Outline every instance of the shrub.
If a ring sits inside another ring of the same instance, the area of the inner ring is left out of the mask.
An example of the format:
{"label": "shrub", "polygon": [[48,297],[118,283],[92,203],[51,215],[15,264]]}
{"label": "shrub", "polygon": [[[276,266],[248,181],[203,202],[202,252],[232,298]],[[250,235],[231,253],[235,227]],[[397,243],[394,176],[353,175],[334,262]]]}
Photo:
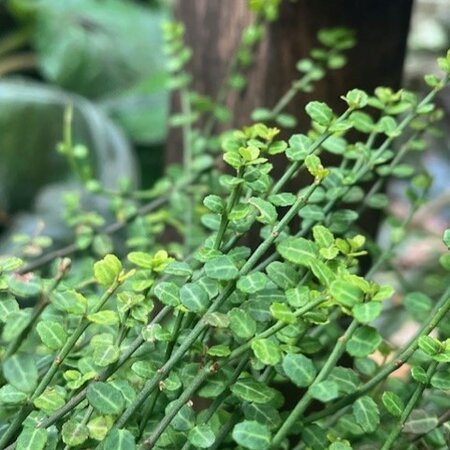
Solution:
{"label": "shrub", "polygon": [[[251,449],[445,448],[448,437],[450,330],[446,321],[450,307],[449,288],[438,298],[397,288],[404,300],[401,306],[421,325],[412,340],[396,347],[381,327],[396,289],[376,278],[377,273],[393,256],[415,211],[424,203],[431,179],[403,162],[406,154],[426,149],[424,135],[442,115],[432,101],[447,84],[450,76],[450,52],[438,62],[445,75],[425,78],[432,91],[421,100],[412,92],[379,88],[371,95],[355,88],[342,97],[348,108],[338,116],[323,102],[313,101],[306,106],[312,129],[280,140],[280,129],[266,125],[274,121],[283,128],[294,121],[282,111],[298,90],[312,90],[314,81],[345,60],[344,52],[354,41],[346,30],[327,30],[318,35],[323,47],[297,65],[301,76],[274,108],[254,111],[254,125],[227,133],[219,140],[211,134],[213,122],[224,118],[224,107],[191,92],[185,65],[191,53],[182,44],[183,27],[172,23],[165,31],[172,71],[171,86],[181,91],[183,112],[172,117],[172,124],[184,128],[184,168],[174,167],[151,190],[110,192],[93,178],[87,164],[88,150],[72,144],[69,109],[64,142],[60,146],[89,192],[108,197],[118,221],[109,225],[96,211],[84,211],[75,193],[67,196],[66,221],[74,230],[74,243],[58,251],[46,251],[44,235],[24,239],[24,257],[5,256],[0,260],[1,356],[3,376],[0,391],[0,448],[33,449],[77,448],[130,449],[246,448]],[[390,244],[379,249],[358,231],[358,218],[366,208],[385,208],[384,181],[393,176],[412,179],[408,191],[411,212],[403,222],[394,224]],[[240,52],[249,55],[262,34],[259,24],[247,29]],[[284,155],[288,166],[280,179],[271,178],[272,156]],[[241,89],[245,64],[236,62],[228,87]],[[294,177],[303,177],[306,186],[298,192],[288,192],[285,185]],[[177,230],[183,242],[168,242],[162,238],[169,227]],[[256,248],[249,248],[240,241],[251,233],[260,235]],[[363,274],[359,259],[370,252],[371,268]],[[401,379],[389,376],[405,364],[409,373]],[[321,157],[331,152],[339,162],[332,165],[322,163]],[[204,129],[196,121],[205,112],[211,114]],[[230,170],[220,174],[217,162],[222,158]],[[450,269],[449,254],[440,258],[443,269]],[[27,257],[31,250],[44,252],[40,258]],[[113,240],[110,235],[122,229],[122,239]],[[272,18],[274,9],[259,11]],[[450,247],[448,229],[443,240]],[[217,155],[217,141],[223,154]]]}

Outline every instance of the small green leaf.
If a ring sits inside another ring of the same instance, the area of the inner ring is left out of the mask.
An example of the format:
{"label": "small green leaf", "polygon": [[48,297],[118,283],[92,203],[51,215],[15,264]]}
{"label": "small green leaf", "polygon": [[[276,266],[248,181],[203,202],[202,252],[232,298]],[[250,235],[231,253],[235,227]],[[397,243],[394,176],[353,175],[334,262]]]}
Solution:
{"label": "small green leaf", "polygon": [[404,300],[404,304],[407,311],[412,315],[414,319],[420,322],[423,322],[430,312],[432,308],[433,303],[431,299],[426,295],[420,292],[410,292],[405,296]]}
{"label": "small green leaf", "polygon": [[211,211],[215,213],[222,213],[224,210],[225,205],[223,199],[217,195],[209,195],[204,198],[203,203],[207,209],[208,208]]}
{"label": "small green leaf", "polygon": [[106,436],[109,430],[113,424],[113,418],[110,416],[99,416],[95,417],[87,423],[87,427],[89,432],[89,437],[98,441],[102,441]]}
{"label": "small green leaf", "polygon": [[127,430],[121,430],[113,428],[105,440],[103,444],[103,450],[136,450],[135,438],[131,432]]}
{"label": "small green leaf", "polygon": [[289,324],[294,324],[298,321],[295,315],[288,306],[284,303],[280,303],[274,302],[270,307],[270,311],[274,318],[284,323]]}
{"label": "small green leaf", "polygon": [[17,389],[11,385],[7,384],[0,388],[0,405],[4,404],[5,405],[17,405],[25,402],[27,398],[27,394]]}
{"label": "small green leaf", "polygon": [[283,369],[287,376],[293,383],[299,387],[307,387],[313,382],[316,375],[316,370],[312,361],[308,358],[303,355],[299,354],[287,354],[283,359],[282,365]]}
{"label": "small green leaf", "polygon": [[446,229],[443,235],[443,241],[444,243],[450,251],[450,229]]}
{"label": "small green leaf", "polygon": [[284,207],[287,206],[291,206],[296,202],[297,198],[296,196],[290,193],[280,193],[278,194],[273,194],[268,197],[268,199],[273,205],[278,206]]}
{"label": "small green leaf", "polygon": [[299,265],[308,266],[310,262],[318,258],[318,252],[316,247],[314,243],[304,238],[289,237],[279,242],[277,249],[281,256],[288,261]]}
{"label": "small green leaf", "polygon": [[36,387],[38,379],[38,371],[37,366],[32,356],[24,354],[15,354],[3,362],[3,374],[6,380],[14,387],[23,392],[32,392],[35,387]]}
{"label": "small green leaf", "polygon": [[117,345],[110,344],[103,345],[98,345],[95,349],[93,355],[93,360],[95,364],[101,367],[106,367],[115,362],[119,359],[120,355],[120,351]]}
{"label": "small green leaf", "polygon": [[437,427],[439,423],[438,418],[424,410],[418,409],[413,410],[409,418],[402,429],[406,433],[410,433],[420,435],[425,434]]}
{"label": "small green leaf", "polygon": [[1,256],[0,259],[0,273],[3,272],[8,272],[15,271],[24,265],[24,261],[21,259],[17,257],[13,256]]}
{"label": "small green leaf", "polygon": [[0,293],[0,322],[7,323],[9,318],[11,314],[19,312],[19,305],[16,299],[11,295],[4,293]]}
{"label": "small green leaf", "polygon": [[249,339],[255,335],[256,329],[256,321],[245,311],[238,308],[234,308],[228,312],[228,316],[230,320],[230,328],[233,333],[238,337],[242,339]]}
{"label": "small green leaf", "polygon": [[180,290],[180,299],[182,304],[190,311],[197,313],[201,313],[206,309],[209,304],[209,297],[207,291],[201,286],[197,283],[186,283]]}
{"label": "small green leaf", "polygon": [[448,371],[439,371],[433,375],[431,379],[430,384],[437,389],[446,391],[450,390],[450,372]]}
{"label": "small green leaf", "polygon": [[312,101],[306,105],[306,110],[307,114],[311,117],[311,119],[319,124],[324,126],[328,126],[332,123],[333,119],[333,111],[325,103],[316,101]]}
{"label": "small green leaf", "polygon": [[264,289],[268,280],[266,275],[261,272],[254,272],[252,273],[240,278],[237,283],[237,288],[244,293],[248,293],[252,294]]}
{"label": "small green leaf", "polygon": [[88,439],[89,435],[89,431],[86,425],[74,419],[71,419],[62,425],[62,441],[70,447],[75,447],[80,445],[84,443]]}
{"label": "small green leaf", "polygon": [[47,320],[45,321],[41,321],[37,324],[36,329],[38,334],[44,344],[52,350],[56,350],[62,348],[66,341],[68,336],[62,325],[60,323]]}
{"label": "small green leaf", "polygon": [[334,237],[330,230],[322,225],[317,225],[313,227],[313,233],[314,239],[317,244],[320,248],[327,248],[331,247],[334,243]]}
{"label": "small green leaf", "polygon": [[358,287],[346,281],[341,279],[337,279],[331,284],[330,289],[330,293],[335,299],[338,303],[345,307],[350,308],[361,302],[363,298],[363,294],[362,290]]}
{"label": "small green leaf", "polygon": [[265,450],[269,448],[271,440],[271,434],[267,426],[261,424],[255,421],[248,421],[246,420],[239,423],[234,426],[232,434],[234,440],[241,446],[250,450]]}
{"label": "small green leaf", "polygon": [[125,404],[124,399],[120,391],[108,383],[102,382],[96,382],[88,386],[87,393],[87,398],[90,404],[101,414],[118,415],[122,410]]}
{"label": "small green leaf", "polygon": [[157,298],[165,305],[175,307],[180,303],[180,290],[178,286],[174,283],[170,282],[162,282],[158,284],[154,289],[154,293]]}
{"label": "small green leaf", "polygon": [[94,275],[98,283],[103,286],[108,287],[112,285],[118,278],[122,270],[122,265],[119,259],[115,256],[111,254],[107,254],[102,260],[95,263],[94,266]]}
{"label": "small green leaf", "polygon": [[309,391],[312,397],[324,403],[330,402],[335,399],[339,396],[339,388],[338,384],[331,380],[327,380],[314,384],[310,387]]}
{"label": "small green leaf", "polygon": [[16,297],[25,298],[36,296],[40,294],[41,290],[41,280],[37,276],[33,274],[29,274],[21,275],[13,273],[7,277],[7,281],[8,287],[11,293],[15,295]]}
{"label": "small green leaf", "polygon": [[363,91],[359,89],[353,89],[348,92],[345,97],[342,97],[347,103],[350,109],[358,109],[363,108],[367,105],[368,101],[368,95]]}
{"label": "small green leaf", "polygon": [[127,259],[132,263],[137,266],[144,269],[152,269],[153,265],[153,259],[151,255],[149,253],[141,252],[135,251],[137,252],[132,252],[127,255]]}
{"label": "small green leaf", "polygon": [[269,202],[260,198],[255,197],[251,197],[247,202],[254,207],[259,213],[259,214],[256,218],[257,221],[264,224],[273,224],[277,219],[277,213],[275,207]]}
{"label": "small green leaf", "polygon": [[311,146],[312,146],[313,142],[310,138],[302,134],[297,134],[292,136],[289,140],[289,146],[286,152],[286,156],[292,161],[302,161],[309,155]]}
{"label": "small green leaf", "polygon": [[385,391],[382,396],[382,400],[383,404],[386,409],[392,416],[396,417],[400,417],[405,407],[404,403],[398,395],[393,392],[389,391]]}
{"label": "small green leaf", "polygon": [[371,322],[378,317],[381,312],[382,308],[382,304],[379,302],[370,301],[372,302],[358,304],[353,307],[353,312],[354,318],[360,322],[360,323],[367,324]]}
{"label": "small green leaf", "polygon": [[48,414],[52,413],[63,406],[64,406],[65,402],[65,391],[59,386],[49,387],[39,396],[32,403],[39,409],[43,411]]}
{"label": "small green leaf", "polygon": [[48,431],[43,428],[39,428],[28,426],[26,426],[20,434],[17,440],[17,443],[15,447],[16,450],[43,450],[46,445],[48,437]]}
{"label": "small green leaf", "polygon": [[242,400],[256,403],[261,404],[265,404],[271,401],[274,397],[276,391],[269,387],[263,383],[257,381],[251,377],[240,377],[231,388],[232,393]]}
{"label": "small green leaf", "polygon": [[355,401],[353,405],[353,414],[356,421],[366,433],[370,433],[374,432],[377,428],[380,422],[379,412],[376,404],[372,398],[368,396],[364,396]]}
{"label": "small green leaf", "polygon": [[86,312],[87,304],[87,299],[81,294],[74,290],[68,290],[61,292],[53,292],[51,296],[51,302],[58,310],[79,316],[84,314]]}
{"label": "small green leaf", "polygon": [[371,327],[366,326],[362,326],[356,330],[346,345],[347,352],[352,356],[357,358],[361,358],[367,356],[375,351],[381,343],[382,339],[377,330]]}
{"label": "small green leaf", "polygon": [[209,277],[216,280],[232,280],[238,277],[239,272],[233,260],[230,256],[224,255],[214,257],[206,262],[204,268],[207,275]]}
{"label": "small green leaf", "polygon": [[220,344],[221,345],[215,345],[209,348],[207,352],[208,355],[216,357],[226,357],[230,355],[231,353],[229,346]]}
{"label": "small green leaf", "polygon": [[191,429],[188,434],[188,439],[190,443],[194,446],[198,448],[208,448],[214,444],[215,439],[215,435],[211,427],[207,424],[200,424]]}
{"label": "small green leaf", "polygon": [[338,386],[339,392],[343,394],[350,394],[356,391],[360,384],[360,381],[356,373],[351,369],[337,366],[333,368],[329,375],[328,379],[335,382]]}
{"label": "small green leaf", "polygon": [[87,317],[88,320],[94,323],[101,325],[113,325],[119,322],[119,317],[117,313],[117,312],[110,310],[103,310],[96,313],[90,314]]}
{"label": "small green leaf", "polygon": [[281,361],[281,352],[279,347],[273,340],[269,339],[256,339],[251,342],[251,347],[257,359],[266,365],[274,366]]}
{"label": "small green leaf", "polygon": [[442,346],[439,340],[433,337],[429,336],[422,336],[419,338],[418,345],[419,343],[419,348],[427,354],[431,356],[433,356],[437,354],[442,350]]}
{"label": "small green leaf", "polygon": [[[180,431],[188,431],[194,427],[195,421],[195,413],[192,407],[186,404],[180,409],[172,420],[171,425],[175,430]],[[168,415],[174,406],[173,402],[166,407],[165,413]]]}
{"label": "small green leaf", "polygon": [[298,283],[300,277],[296,270],[295,270],[293,266],[287,263],[283,263],[278,261],[274,261],[267,266],[266,271],[270,279],[279,287],[284,290],[295,287]]}
{"label": "small green leaf", "polygon": [[428,377],[425,370],[422,367],[418,366],[413,366],[411,370],[411,375],[414,380],[421,384],[428,384]]}

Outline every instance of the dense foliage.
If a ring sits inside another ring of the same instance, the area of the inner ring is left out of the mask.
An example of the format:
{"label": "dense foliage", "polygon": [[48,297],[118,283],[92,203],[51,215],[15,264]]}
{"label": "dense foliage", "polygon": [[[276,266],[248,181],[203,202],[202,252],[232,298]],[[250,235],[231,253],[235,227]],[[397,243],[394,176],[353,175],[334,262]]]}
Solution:
{"label": "dense foliage", "polygon": [[[227,111],[220,99],[216,102],[191,91],[186,65],[191,53],[183,44],[183,26],[174,22],[165,27],[165,43],[171,70],[170,87],[180,91],[182,111],[171,118],[171,125],[183,128],[183,167],[173,167],[149,190],[135,190],[127,183],[118,191],[107,188],[93,174],[87,148],[72,141],[70,108],[66,109],[64,139],[58,150],[65,155],[89,194],[106,198],[117,221],[110,223],[96,211],[83,209],[79,193],[67,193],[64,218],[73,231],[73,244],[55,251],[45,250],[49,242],[44,235],[19,237],[22,254],[0,258],[1,361],[0,402],[0,449],[102,448],[106,450],[211,448],[276,449],[446,449],[449,437],[450,329],[448,325],[450,256],[447,251],[440,259],[442,274],[438,296],[386,284],[376,275],[392,259],[416,210],[425,202],[431,179],[403,161],[406,154],[427,150],[425,135],[442,116],[432,101],[450,80],[450,52],[438,61],[444,75],[425,78],[431,92],[423,99],[411,92],[380,87],[372,95],[355,88],[341,97],[347,110],[338,116],[327,104],[313,100],[305,107],[312,127],[303,134],[292,134],[288,140],[279,139],[280,128],[295,128],[295,119],[283,111],[298,91],[313,91],[314,82],[345,63],[345,50],[355,44],[352,34],[342,29],[324,30],[318,36],[321,46],[298,64],[299,78],[274,107],[255,110],[253,125],[218,136],[213,135],[215,121],[227,121]],[[389,244],[381,249],[358,229],[358,219],[367,208],[387,210],[388,200],[382,189],[388,176],[409,179],[410,214],[402,221],[391,220]],[[259,19],[246,30],[224,90],[243,88],[254,45],[261,39],[264,21],[275,19],[277,2],[252,1]],[[383,329],[384,318],[391,314],[393,296],[402,296],[401,308],[419,327],[410,341],[397,345]],[[272,178],[273,160],[286,160],[286,169],[279,179]],[[288,181],[301,176],[305,187],[298,192],[289,192]],[[409,369],[402,377],[390,376],[404,365]],[[371,261],[368,271],[361,268],[360,257]],[[450,248],[450,230],[442,238]],[[336,163],[324,164],[330,153]],[[258,242],[248,247],[248,235]]]}

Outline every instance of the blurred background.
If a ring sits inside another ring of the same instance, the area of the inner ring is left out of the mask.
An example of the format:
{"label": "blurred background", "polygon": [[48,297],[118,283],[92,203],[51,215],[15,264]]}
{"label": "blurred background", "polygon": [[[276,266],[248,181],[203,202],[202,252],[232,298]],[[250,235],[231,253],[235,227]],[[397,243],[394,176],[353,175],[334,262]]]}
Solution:
{"label": "blurred background", "polygon": [[[148,189],[164,171],[165,164],[181,159],[176,130],[169,125],[169,111],[177,108],[176,99],[171,99],[161,25],[174,16],[186,23],[186,42],[194,51],[190,67],[194,76],[194,86],[199,92],[215,97],[227,68],[227,63],[239,40],[241,29],[252,19],[245,0],[185,0],[181,2],[150,0],[10,0],[0,5],[0,253],[11,252],[24,235],[43,235],[54,247],[70,242],[71,235],[61,216],[65,191],[78,188],[66,159],[55,150],[62,137],[64,109],[68,103],[74,107],[73,133],[75,142],[88,147],[98,178],[111,190],[126,183]],[[339,96],[353,86],[371,91],[377,85],[404,86],[419,92],[424,90],[423,74],[436,72],[435,59],[450,47],[450,0],[367,0],[363,7],[354,0],[285,1],[282,5],[279,20],[271,25],[266,37],[257,52],[256,69],[248,72],[248,87],[227,102],[234,120],[222,127],[242,125],[250,121],[250,113],[255,107],[270,106],[289,87],[296,60],[305,56],[314,44],[315,35],[322,26],[349,26],[355,28],[359,44],[350,54],[346,68],[325,80],[312,95],[339,108]],[[385,277],[402,275],[403,282],[412,285],[418,280],[431,294],[438,290],[439,284],[436,255],[442,252],[442,232],[450,223],[450,124],[447,118],[441,125],[441,133],[428,139],[429,151],[408,162],[422,167],[434,177],[430,202],[419,211],[403,244],[391,273],[387,271]],[[404,183],[396,181],[388,186],[387,191],[392,201],[391,216],[403,217],[408,209]],[[390,223],[368,218],[369,230],[382,243],[388,240]],[[297,129],[302,129],[302,111],[309,97],[305,96],[294,103],[290,112],[299,119]],[[438,99],[440,106],[450,115],[450,93],[446,90]],[[93,196],[85,200],[100,210],[106,206]]]}

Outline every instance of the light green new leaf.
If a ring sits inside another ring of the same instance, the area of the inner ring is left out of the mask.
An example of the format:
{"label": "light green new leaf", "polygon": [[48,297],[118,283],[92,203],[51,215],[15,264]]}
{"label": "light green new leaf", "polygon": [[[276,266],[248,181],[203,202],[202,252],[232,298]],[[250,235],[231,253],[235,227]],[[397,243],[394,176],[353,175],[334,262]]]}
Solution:
{"label": "light green new leaf", "polygon": [[264,450],[269,448],[271,440],[271,433],[267,427],[255,421],[248,421],[246,420],[239,423],[234,426],[232,434],[233,439],[241,446],[250,450]]}
{"label": "light green new leaf", "polygon": [[284,371],[287,376],[293,383],[299,387],[307,387],[313,382],[316,375],[316,370],[312,361],[308,358],[303,355],[299,354],[286,354],[283,360],[282,366]]}
{"label": "light green new leaf", "polygon": [[353,405],[353,414],[356,421],[366,433],[374,432],[377,428],[380,422],[379,411],[377,405],[373,399],[368,396],[364,396],[355,401]]}
{"label": "light green new leaf", "polygon": [[104,439],[113,424],[113,418],[110,416],[98,416],[95,417],[87,423],[87,427],[89,431],[89,437],[96,440],[101,441]]}
{"label": "light green new leaf", "polygon": [[295,315],[288,306],[284,303],[279,303],[275,302],[270,306],[270,310],[274,318],[284,323],[289,324],[294,324],[298,321]]}
{"label": "light green new leaf", "polygon": [[188,439],[190,443],[194,446],[198,448],[208,448],[213,445],[215,439],[215,435],[211,427],[207,424],[200,424],[191,429],[188,434]]}
{"label": "light green new leaf", "polygon": [[39,428],[28,426],[26,426],[18,437],[16,446],[15,447],[16,450],[43,450],[47,442],[48,436],[48,431],[43,428]]}
{"label": "light green new leaf", "polygon": [[267,339],[256,339],[251,342],[251,347],[257,359],[266,365],[274,366],[281,361],[281,352],[279,347],[273,340]]}
{"label": "light green new leaf", "polygon": [[118,313],[112,310],[103,310],[96,313],[90,314],[87,317],[88,320],[94,323],[101,325],[113,325],[119,322],[119,318]]}
{"label": "light green new leaf", "polygon": [[153,260],[152,256],[148,253],[135,251],[136,252],[132,252],[127,255],[127,259],[132,263],[141,268],[146,269],[152,269],[153,265]]}
{"label": "light green new leaf", "polygon": [[62,441],[70,447],[75,447],[80,445],[84,443],[88,439],[89,435],[89,431],[86,425],[77,420],[73,419],[69,419],[62,427]]}
{"label": "light green new leaf", "polygon": [[32,357],[32,356],[24,354],[16,354],[4,361],[3,368],[3,374],[6,380],[14,387],[23,392],[32,392],[35,387],[36,387],[38,379],[38,372],[36,363]]}
{"label": "light green new leaf", "polygon": [[99,261],[94,264],[94,276],[98,283],[105,287],[109,287],[115,282],[122,270],[122,265],[119,259],[115,255],[109,254]]}
{"label": "light green new leaf", "polygon": [[103,382],[95,382],[97,383],[90,384],[87,390],[87,398],[90,404],[101,414],[118,415],[122,410],[125,404],[124,399],[120,391],[110,384]]}
{"label": "light green new leaf", "polygon": [[42,341],[45,345],[51,349],[56,350],[62,348],[66,341],[68,336],[65,330],[61,324],[57,322],[47,320],[45,321],[41,321],[37,324],[36,329]]}
{"label": "light green new leaf", "polygon": [[232,280],[238,277],[239,271],[231,257],[226,255],[221,255],[208,260],[205,264],[204,268],[207,275],[209,277],[216,280]]}
{"label": "light green new leaf", "polygon": [[52,413],[63,406],[65,403],[65,393],[64,389],[60,386],[54,387],[49,387],[39,396],[34,400],[33,404],[39,409],[43,411],[48,414]]}
{"label": "light green new leaf", "polygon": [[207,291],[201,286],[197,283],[186,283],[180,290],[180,298],[181,302],[188,310],[196,313],[200,313],[204,311],[207,307],[209,303],[209,297]]}

